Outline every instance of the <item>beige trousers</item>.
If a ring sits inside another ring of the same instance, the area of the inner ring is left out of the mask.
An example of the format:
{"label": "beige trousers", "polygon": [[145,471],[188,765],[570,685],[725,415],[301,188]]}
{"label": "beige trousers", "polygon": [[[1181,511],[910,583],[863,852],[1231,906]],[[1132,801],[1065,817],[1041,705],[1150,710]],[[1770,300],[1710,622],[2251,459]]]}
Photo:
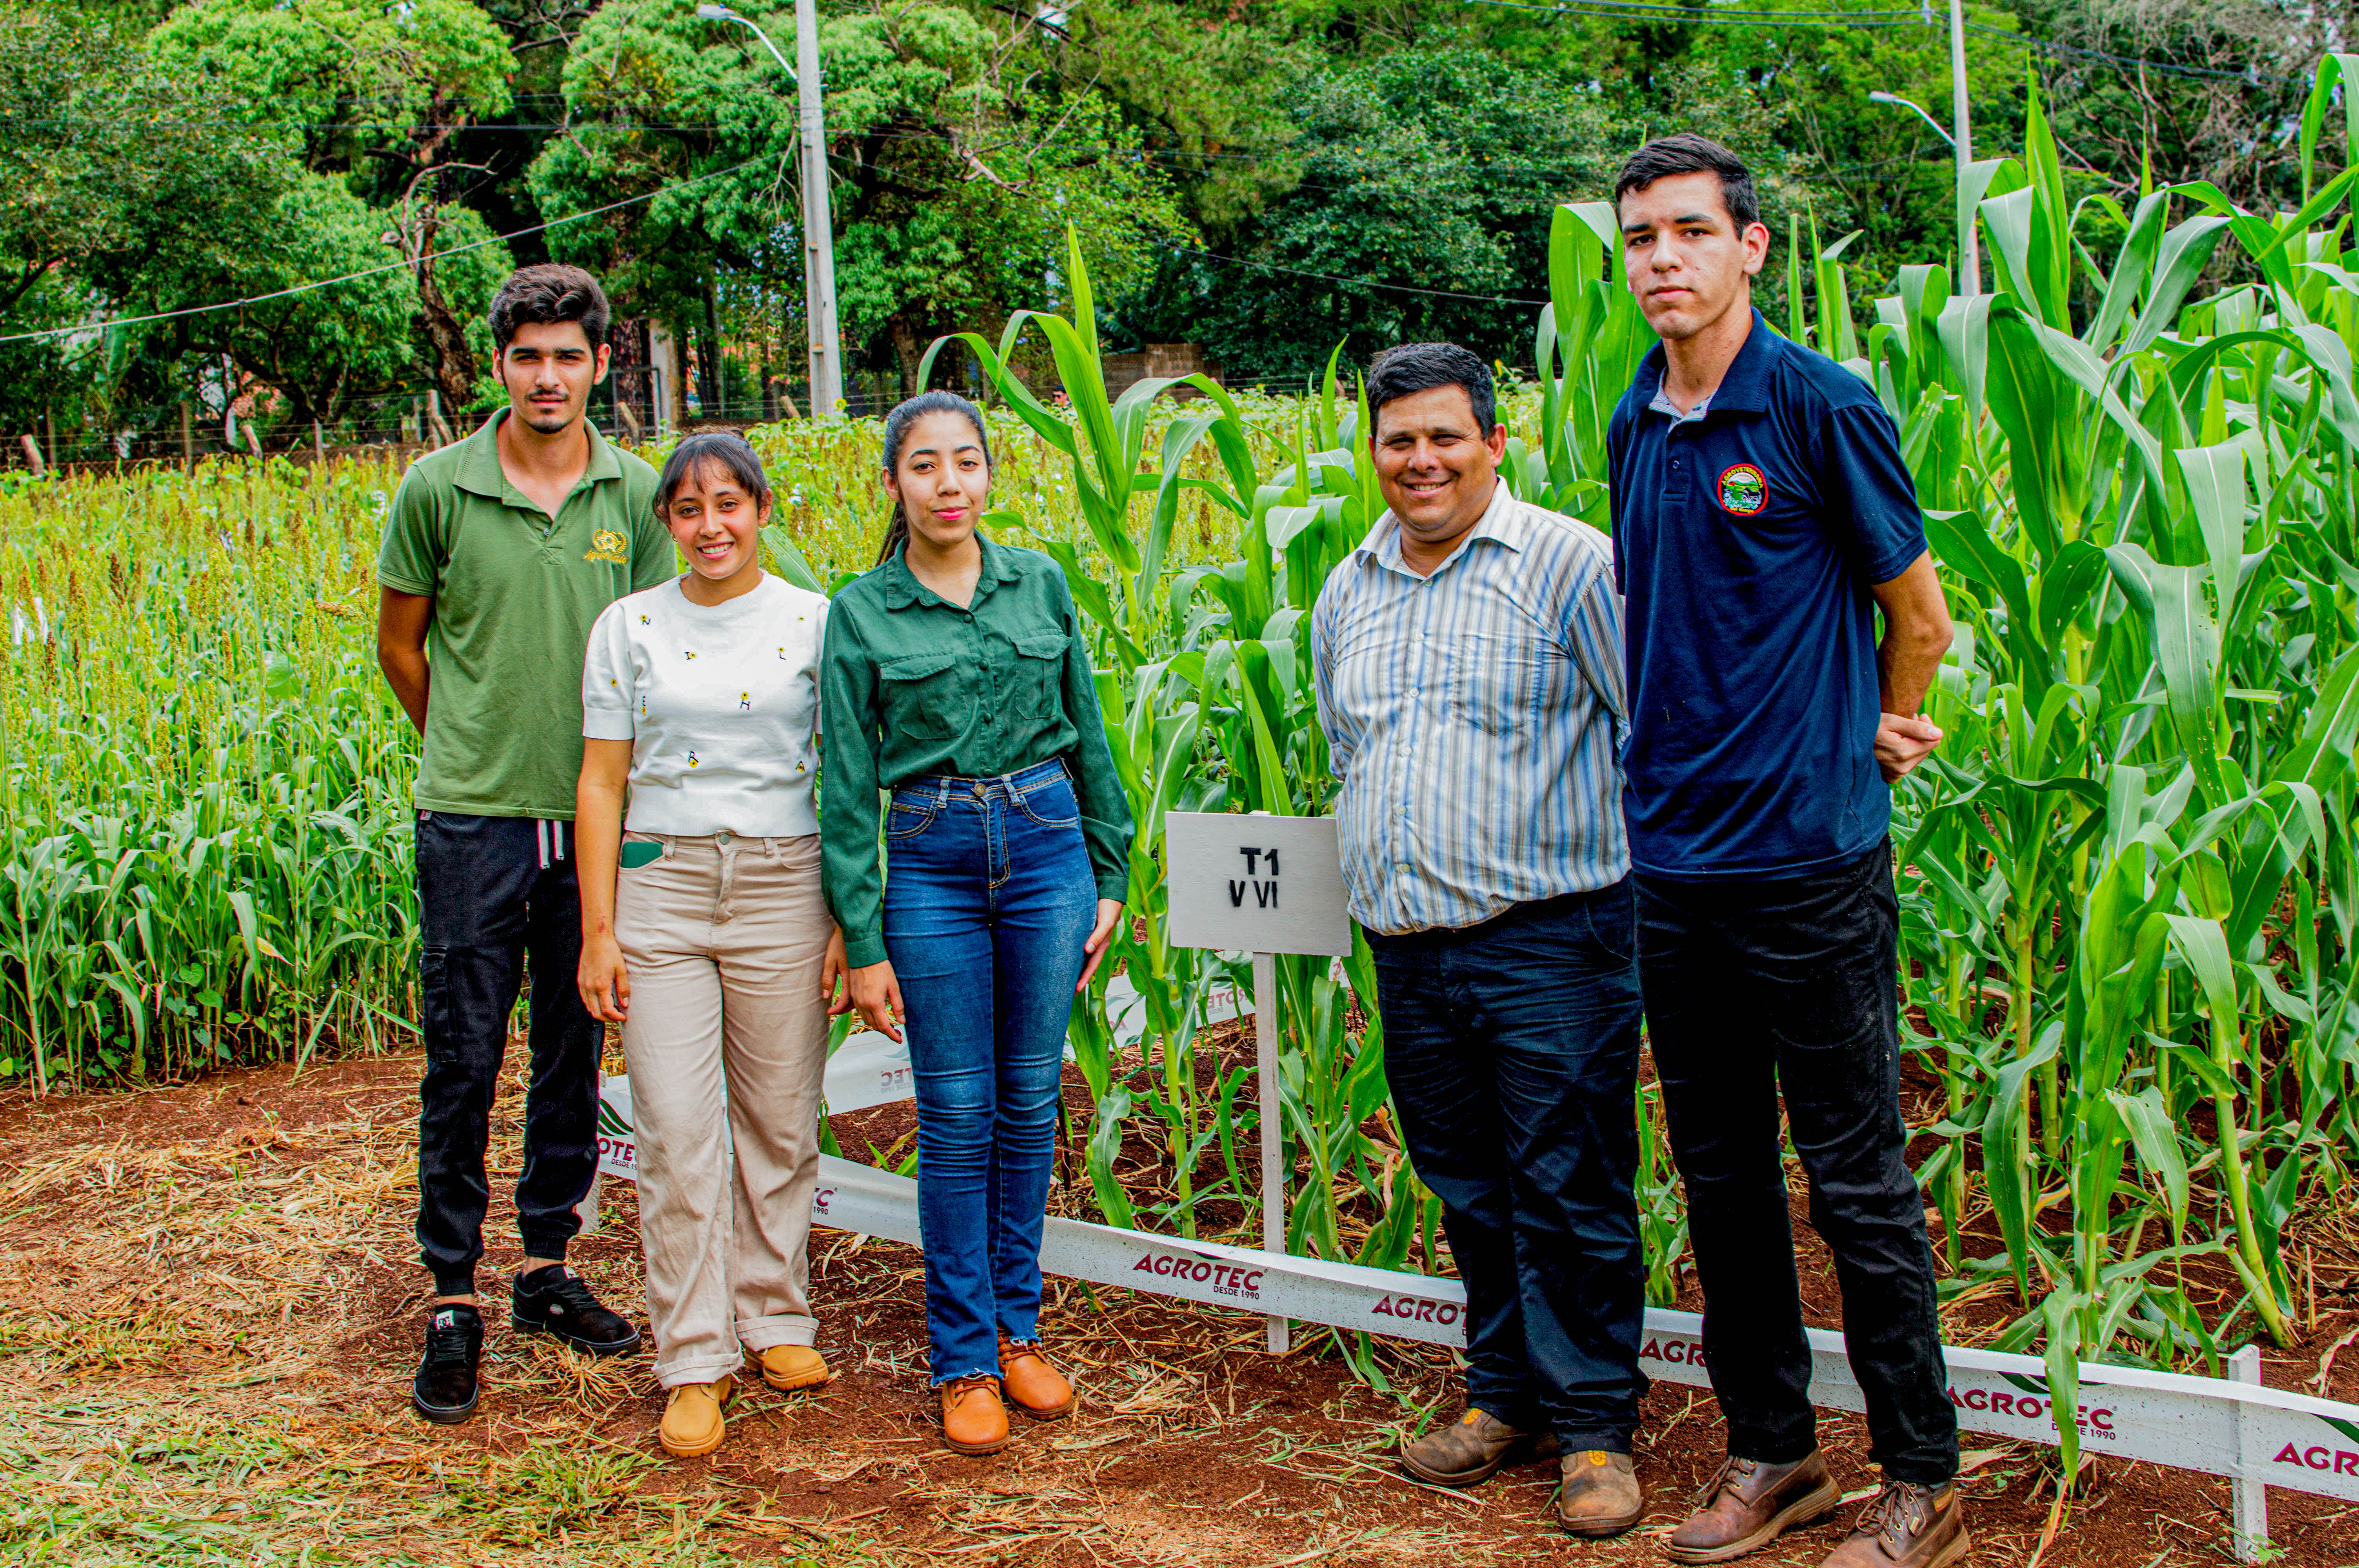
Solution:
{"label": "beige trousers", "polygon": [[660,859],[618,873],[614,931],[627,967],[631,999],[621,1037],[629,1069],[648,1314],[658,1346],[657,1376],[664,1387],[714,1381],[741,1368],[741,1350],[813,1343],[817,1327],[809,1304],[807,1246],[818,1161],[818,1127],[828,1022],[819,985],[832,924],[822,900],[819,838],[673,837],[630,832],[626,840],[662,844]]}

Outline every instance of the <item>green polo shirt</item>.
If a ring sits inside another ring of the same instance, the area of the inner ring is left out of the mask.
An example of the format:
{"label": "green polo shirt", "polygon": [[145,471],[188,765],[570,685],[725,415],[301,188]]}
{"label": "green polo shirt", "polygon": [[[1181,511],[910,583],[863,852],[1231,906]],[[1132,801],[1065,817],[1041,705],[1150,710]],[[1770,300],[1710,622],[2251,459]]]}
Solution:
{"label": "green polo shirt", "polygon": [[1099,897],[1126,900],[1133,819],[1107,740],[1087,642],[1060,567],[1041,552],[999,546],[978,535],[983,558],[972,602],[953,606],[917,580],[900,554],[843,588],[831,601],[822,663],[822,860],[827,897],[856,968],[884,960],[878,792],[925,776],[1000,777],[1060,757],[1073,777],[1082,832]]}
{"label": "green polo shirt", "polygon": [[420,458],[408,469],[393,501],[376,568],[384,588],[435,599],[428,642],[430,682],[423,754],[414,790],[417,808],[477,816],[571,819],[582,752],[582,671],[589,633],[600,612],[618,597],[667,581],[676,570],[672,540],[654,514],[655,470],[591,430],[588,468],[553,519],[507,481],[499,460],[495,437],[504,409],[467,438]]}

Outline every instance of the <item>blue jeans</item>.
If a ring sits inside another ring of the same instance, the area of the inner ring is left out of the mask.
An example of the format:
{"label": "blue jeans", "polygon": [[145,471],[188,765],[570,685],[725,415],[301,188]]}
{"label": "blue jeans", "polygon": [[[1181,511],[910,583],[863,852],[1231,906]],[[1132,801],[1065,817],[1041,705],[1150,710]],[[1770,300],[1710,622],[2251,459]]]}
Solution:
{"label": "blue jeans", "polygon": [[1071,783],[1061,762],[1054,760],[996,779],[925,778],[896,788],[887,818],[884,939],[903,997],[919,1116],[919,1195],[933,1383],[999,1370],[997,1338],[1035,1339],[1042,1286],[1038,1257],[1052,1161],[1063,1042],[1098,899]]}
{"label": "blue jeans", "polygon": [[1417,1173],[1443,1201],[1445,1232],[1467,1294],[1467,1402],[1527,1430],[1554,1431],[1567,1449],[1630,1452],[1647,1380],[1638,1369],[1644,1294],[1642,1249],[1633,1190],[1637,1155],[1635,1108],[1640,1011],[1632,890],[1627,878],[1601,890],[1520,904],[1478,925],[1393,936],[1369,932],[1384,1027],[1385,1067]]}

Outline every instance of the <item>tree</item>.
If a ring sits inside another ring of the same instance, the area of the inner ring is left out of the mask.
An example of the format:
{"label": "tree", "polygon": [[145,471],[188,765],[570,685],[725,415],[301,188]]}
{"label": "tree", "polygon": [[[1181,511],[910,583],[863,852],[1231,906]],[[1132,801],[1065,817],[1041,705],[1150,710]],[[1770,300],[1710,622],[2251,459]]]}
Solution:
{"label": "tree", "polygon": [[267,209],[224,214],[218,227],[200,240],[194,236],[118,280],[115,296],[131,314],[259,297],[353,274],[371,274],[244,306],[179,317],[151,328],[158,346],[177,358],[201,361],[226,357],[246,374],[285,394],[295,422],[332,421],[349,399],[393,390],[414,363],[411,333],[417,290],[398,252],[386,243],[385,219],[332,176],[303,173]]}
{"label": "tree", "polygon": [[[2144,170],[2156,185],[2205,179],[2253,211],[2298,207],[2302,198],[2298,128],[2309,88],[2325,51],[2348,48],[2353,17],[2345,5],[2295,5],[2266,0],[2176,0],[2130,6],[2114,0],[2034,0],[2025,6],[2027,27],[2072,49],[2100,51],[2151,62],[2141,68],[2082,55],[2039,60],[2059,147],[2068,160],[2099,176],[2117,199],[2135,197]],[[2343,116],[2330,114],[2328,143],[2340,146]],[[2012,62],[2020,96],[2022,62]]]}
{"label": "tree", "polygon": [[[1044,302],[1067,222],[1082,229],[1093,273],[1120,283],[1141,274],[1153,243],[1185,230],[1164,179],[1104,98],[1044,84],[1033,21],[955,5],[895,0],[875,12],[829,18],[821,27],[841,318],[847,347],[914,374],[927,342],[953,328],[995,327],[1015,308]],[[680,323],[725,273],[754,278],[799,300],[801,282],[794,86],[745,31],[701,22],[688,6],[641,0],[611,0],[587,21],[569,54],[564,79],[570,129],[548,146],[530,175],[540,206],[551,215],[602,206],[634,193],[659,193],[598,223],[557,231],[552,246],[603,269],[623,295]],[[792,12],[748,12],[789,49]]]}
{"label": "tree", "polygon": [[1165,264],[1160,288],[1120,320],[1125,335],[1202,341],[1234,374],[1294,376],[1322,362],[1340,340],[1353,359],[1390,342],[1446,338],[1504,360],[1527,358],[1531,300],[1545,287],[1549,215],[1558,200],[1593,198],[1607,188],[1619,154],[1598,96],[1547,72],[1514,68],[1482,51],[1406,50],[1313,75],[1285,100],[1300,178],[1291,189],[1233,229],[1225,260],[1190,255]]}
{"label": "tree", "polygon": [[390,231],[415,270],[415,289],[434,382],[455,407],[470,397],[477,372],[463,323],[437,279],[438,247],[451,221],[450,175],[463,168],[451,156],[453,137],[480,117],[506,112],[513,65],[507,35],[469,0],[410,0],[394,6],[370,0],[199,0],[170,16],[149,38],[159,64],[211,84],[257,123],[293,119],[302,125],[306,160],[314,170],[348,172],[358,189],[391,199]]}
{"label": "tree", "polygon": [[[107,297],[90,285],[93,272],[121,272],[151,256],[179,248],[217,223],[221,211],[269,206],[298,172],[279,132],[234,123],[219,99],[153,70],[126,33],[38,11],[0,11],[0,330],[17,332],[70,327],[103,312]],[[123,345],[76,334],[0,345],[0,408],[15,429],[49,406],[104,416],[111,422],[141,399],[142,361]]]}
{"label": "tree", "polygon": [[191,96],[147,68],[134,47],[110,27],[77,26],[38,12],[0,18],[0,319],[5,319],[42,281],[92,257],[151,245],[169,225],[190,223],[219,202],[249,200],[274,191],[285,176],[272,162],[283,146],[275,135],[207,123],[222,112],[219,101]]}

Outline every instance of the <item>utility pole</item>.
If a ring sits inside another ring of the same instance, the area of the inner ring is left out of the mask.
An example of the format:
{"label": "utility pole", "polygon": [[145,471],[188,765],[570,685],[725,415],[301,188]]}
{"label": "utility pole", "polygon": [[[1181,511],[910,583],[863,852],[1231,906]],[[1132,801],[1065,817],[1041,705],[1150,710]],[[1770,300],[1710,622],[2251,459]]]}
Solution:
{"label": "utility pole", "polygon": [[726,5],[709,0],[696,7],[700,18],[736,22],[753,31],[798,86],[802,209],[806,268],[806,306],[810,364],[810,400],[813,415],[834,413],[842,397],[842,378],[823,126],[822,90],[814,0],[796,0],[799,67],[790,67],[762,27]]}
{"label": "utility pole", "polygon": [[1962,294],[1970,297],[1980,294],[1979,246],[1975,214],[1963,206],[1963,183],[1972,158],[1970,110],[1966,71],[1962,0],[1950,0],[1950,35],[1953,98],[1954,142],[1958,189]]}

